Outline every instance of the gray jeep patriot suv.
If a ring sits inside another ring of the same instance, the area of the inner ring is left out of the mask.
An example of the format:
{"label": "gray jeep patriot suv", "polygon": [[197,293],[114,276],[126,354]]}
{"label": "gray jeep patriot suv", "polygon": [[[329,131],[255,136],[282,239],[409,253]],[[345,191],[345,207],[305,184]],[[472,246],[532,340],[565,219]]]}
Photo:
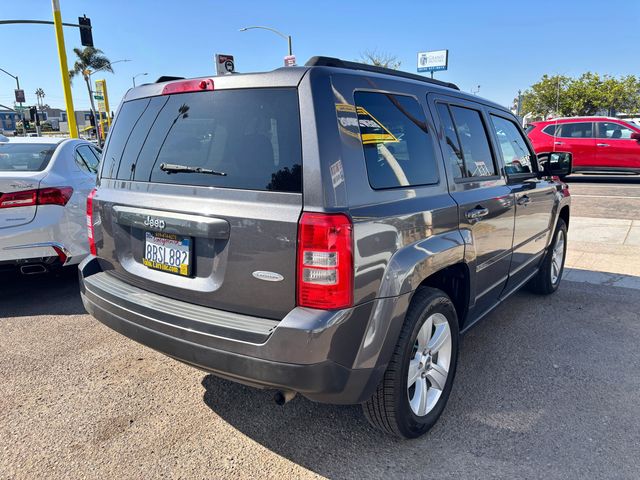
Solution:
{"label": "gray jeep patriot suv", "polygon": [[91,254],[80,266],[82,298],[86,309],[102,323],[130,338],[188,364],[244,384],[276,390],[276,400],[282,404],[298,393],[314,401],[345,404],[361,403],[368,421],[385,432],[408,438],[420,436],[434,424],[446,405],[455,375],[460,335],[523,285],[543,295],[556,291],[563,273],[570,202],[568,188],[555,177],[567,160],[555,153],[537,157],[514,116],[503,107],[460,91],[455,85],[411,74],[324,57],[314,57],[303,67],[282,68],[271,72],[186,80],[176,78],[130,89],[120,106],[105,149],[97,187],[88,198],[87,212]]}

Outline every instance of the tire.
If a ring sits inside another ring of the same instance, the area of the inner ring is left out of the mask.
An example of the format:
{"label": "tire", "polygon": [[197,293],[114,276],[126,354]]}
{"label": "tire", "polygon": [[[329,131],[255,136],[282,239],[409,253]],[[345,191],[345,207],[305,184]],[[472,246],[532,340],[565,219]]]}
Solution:
{"label": "tire", "polygon": [[[567,227],[565,221],[559,217],[552,241],[546,253],[538,272],[527,285],[532,292],[542,295],[546,295],[554,293],[558,288],[561,281],[566,257],[567,239]],[[560,239],[562,242],[562,248],[556,251]],[[562,258],[558,257],[561,250]]]}
{"label": "tire", "polygon": [[[384,376],[371,398],[363,404],[364,415],[373,426],[386,433],[403,438],[416,438],[427,432],[436,422],[442,413],[449,397],[457,367],[459,326],[455,308],[449,297],[442,291],[432,288],[421,288],[415,294],[407,311],[398,341]],[[415,383],[408,385],[410,362]],[[442,369],[448,363],[445,377]],[[425,355],[429,346],[433,348]],[[437,389],[442,383],[445,388]],[[448,343],[445,335],[448,331]],[[413,405],[409,400],[413,397]],[[417,349],[421,344],[424,348]]]}

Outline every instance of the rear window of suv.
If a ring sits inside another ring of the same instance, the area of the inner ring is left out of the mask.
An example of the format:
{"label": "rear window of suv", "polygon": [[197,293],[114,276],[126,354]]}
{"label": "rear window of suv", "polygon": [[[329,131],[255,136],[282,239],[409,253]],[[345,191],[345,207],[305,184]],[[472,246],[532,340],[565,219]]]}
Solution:
{"label": "rear window of suv", "polygon": [[[127,102],[122,105],[103,156],[102,177],[134,181],[288,192],[301,192],[302,174],[300,127],[297,93],[295,89],[264,88],[185,93],[140,99]],[[159,167],[164,164],[197,167],[227,174],[225,176],[202,173],[168,173]]]}

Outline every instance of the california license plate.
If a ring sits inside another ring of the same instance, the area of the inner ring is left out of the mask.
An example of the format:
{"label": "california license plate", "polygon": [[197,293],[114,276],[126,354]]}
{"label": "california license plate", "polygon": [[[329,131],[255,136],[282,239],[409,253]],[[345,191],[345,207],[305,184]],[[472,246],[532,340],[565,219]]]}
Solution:
{"label": "california license plate", "polygon": [[152,269],[158,270],[183,276],[191,276],[192,237],[184,237],[173,234],[162,233],[158,232],[145,232],[145,247],[142,261],[144,265]]}

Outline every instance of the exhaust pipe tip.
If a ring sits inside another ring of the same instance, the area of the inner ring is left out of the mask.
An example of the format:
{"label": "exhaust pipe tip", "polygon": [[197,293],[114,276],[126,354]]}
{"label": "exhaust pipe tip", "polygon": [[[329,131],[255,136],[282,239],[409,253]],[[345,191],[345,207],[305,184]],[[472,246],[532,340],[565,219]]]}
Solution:
{"label": "exhaust pipe tip", "polygon": [[20,272],[24,275],[33,275],[46,273],[48,270],[44,265],[40,264],[33,264],[29,265],[24,265],[20,266]]}
{"label": "exhaust pipe tip", "polygon": [[296,392],[288,390],[282,391],[278,390],[274,395],[274,400],[276,404],[282,406],[289,402],[290,401],[296,396]]}

